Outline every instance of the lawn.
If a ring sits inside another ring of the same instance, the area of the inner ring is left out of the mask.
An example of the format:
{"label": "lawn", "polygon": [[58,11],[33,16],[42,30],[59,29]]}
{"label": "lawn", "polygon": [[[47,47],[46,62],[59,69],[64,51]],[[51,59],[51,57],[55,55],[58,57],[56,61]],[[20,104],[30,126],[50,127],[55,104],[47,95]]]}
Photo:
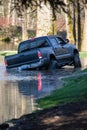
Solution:
{"label": "lawn", "polygon": [[62,104],[64,104],[74,102],[83,101],[87,100],[87,76],[80,76],[78,77],[66,79],[65,80],[64,86],[60,89],[57,90],[53,92],[52,93],[50,96],[47,96],[41,99],[40,99],[37,101],[40,107],[43,108],[47,108],[55,106]]}
{"label": "lawn", "polygon": [[0,55],[3,56],[15,54],[18,52],[16,51],[0,51]]}
{"label": "lawn", "polygon": [[87,56],[87,52],[80,52],[79,55],[80,53],[80,58],[86,58]]}

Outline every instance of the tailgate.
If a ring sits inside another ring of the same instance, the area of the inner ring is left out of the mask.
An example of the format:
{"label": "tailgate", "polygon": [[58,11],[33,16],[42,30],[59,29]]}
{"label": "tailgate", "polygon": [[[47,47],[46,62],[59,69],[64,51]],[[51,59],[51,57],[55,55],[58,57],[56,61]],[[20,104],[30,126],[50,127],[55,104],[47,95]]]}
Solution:
{"label": "tailgate", "polygon": [[33,63],[34,62],[38,62],[39,61],[38,54],[38,50],[36,49],[34,50],[33,50],[21,53],[9,56],[5,56],[5,61],[7,68],[10,68],[20,66],[26,64]]}

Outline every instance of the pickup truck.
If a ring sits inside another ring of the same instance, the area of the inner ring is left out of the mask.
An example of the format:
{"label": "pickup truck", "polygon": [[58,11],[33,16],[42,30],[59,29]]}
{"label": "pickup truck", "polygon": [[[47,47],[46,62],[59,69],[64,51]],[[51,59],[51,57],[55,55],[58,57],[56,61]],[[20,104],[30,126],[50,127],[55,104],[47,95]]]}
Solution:
{"label": "pickup truck", "polygon": [[68,42],[64,40],[56,35],[52,35],[50,36],[43,36],[30,39],[27,40],[20,43],[18,47],[18,53],[13,55],[5,56],[4,58],[6,69],[15,68],[23,70],[26,69],[39,69],[43,68],[48,69],[56,69],[66,65],[73,65],[75,67],[81,67],[81,64],[79,56],[79,52],[75,46],[76,45],[71,44]]}

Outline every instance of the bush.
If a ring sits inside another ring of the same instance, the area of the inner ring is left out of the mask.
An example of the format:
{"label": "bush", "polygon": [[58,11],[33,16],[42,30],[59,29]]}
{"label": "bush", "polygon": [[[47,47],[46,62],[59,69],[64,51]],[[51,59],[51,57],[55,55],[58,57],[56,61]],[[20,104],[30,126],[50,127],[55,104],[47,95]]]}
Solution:
{"label": "bush", "polygon": [[3,41],[7,43],[10,43],[11,39],[8,37],[7,37],[2,40]]}

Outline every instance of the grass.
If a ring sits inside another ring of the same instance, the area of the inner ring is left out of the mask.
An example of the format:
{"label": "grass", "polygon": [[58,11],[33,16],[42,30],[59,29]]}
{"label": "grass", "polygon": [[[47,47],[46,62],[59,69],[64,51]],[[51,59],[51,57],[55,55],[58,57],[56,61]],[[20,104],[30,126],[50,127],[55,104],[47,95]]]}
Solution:
{"label": "grass", "polygon": [[87,100],[87,76],[80,76],[78,77],[66,79],[67,83],[65,81],[64,87],[53,92],[52,93],[50,96],[47,96],[41,99],[37,100],[38,103],[41,108],[47,108],[62,104],[64,104],[72,102],[84,101]]}
{"label": "grass", "polygon": [[3,56],[5,56],[15,54],[18,52],[16,51],[0,51],[0,55]]}
{"label": "grass", "polygon": [[87,56],[87,52],[80,52],[80,58],[86,58]]}

